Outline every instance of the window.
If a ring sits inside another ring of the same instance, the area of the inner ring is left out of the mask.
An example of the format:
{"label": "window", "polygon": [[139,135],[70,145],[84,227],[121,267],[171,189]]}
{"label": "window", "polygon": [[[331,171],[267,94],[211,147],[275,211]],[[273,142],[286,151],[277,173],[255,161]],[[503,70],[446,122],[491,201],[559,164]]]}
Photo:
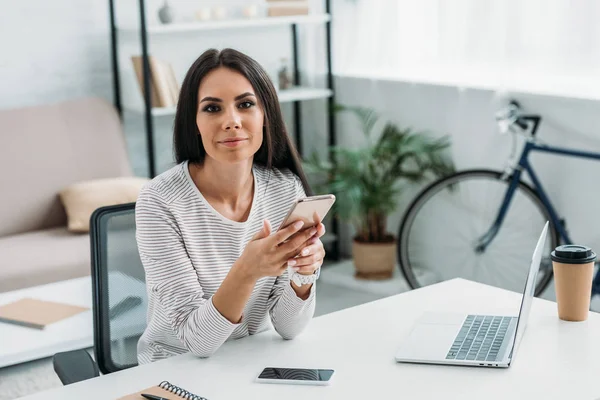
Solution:
{"label": "window", "polygon": [[412,78],[416,80],[467,81],[481,80],[481,85],[499,86],[517,84],[522,81],[535,80],[535,85],[551,87],[557,79],[567,85],[589,85],[592,79],[600,84],[600,0],[412,0],[336,0],[334,12],[334,67],[336,73]]}

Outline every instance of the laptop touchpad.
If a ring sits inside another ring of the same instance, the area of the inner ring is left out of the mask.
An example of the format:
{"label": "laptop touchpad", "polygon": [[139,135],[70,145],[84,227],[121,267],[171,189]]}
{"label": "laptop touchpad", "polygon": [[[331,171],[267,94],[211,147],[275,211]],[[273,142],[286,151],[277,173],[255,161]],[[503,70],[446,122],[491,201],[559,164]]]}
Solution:
{"label": "laptop touchpad", "polygon": [[429,324],[440,324],[457,325],[462,326],[466,316],[467,315],[463,313],[441,312],[425,312],[417,321],[418,324],[426,323]]}
{"label": "laptop touchpad", "polygon": [[409,360],[421,360],[425,361],[430,360],[444,360],[458,333],[462,324],[462,319],[448,318],[441,321],[439,319],[434,322],[433,320],[419,320],[419,322],[408,336],[403,342],[397,354],[397,358]]}

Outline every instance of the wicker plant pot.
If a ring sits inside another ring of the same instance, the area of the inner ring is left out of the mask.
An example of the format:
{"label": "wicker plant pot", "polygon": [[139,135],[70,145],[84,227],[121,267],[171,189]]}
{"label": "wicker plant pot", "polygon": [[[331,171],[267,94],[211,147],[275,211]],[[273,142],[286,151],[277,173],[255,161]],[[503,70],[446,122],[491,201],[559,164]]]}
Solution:
{"label": "wicker plant pot", "polygon": [[396,266],[396,239],[383,243],[366,243],[353,240],[352,254],[355,267],[355,277],[360,279],[375,280],[391,279],[393,275],[393,271]]}

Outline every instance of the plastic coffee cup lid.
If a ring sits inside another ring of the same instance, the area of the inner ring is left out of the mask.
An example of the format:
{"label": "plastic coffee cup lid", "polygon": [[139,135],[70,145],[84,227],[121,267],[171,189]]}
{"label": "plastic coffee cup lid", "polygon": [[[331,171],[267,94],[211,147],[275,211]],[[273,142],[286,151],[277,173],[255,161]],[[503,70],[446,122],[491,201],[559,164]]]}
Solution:
{"label": "plastic coffee cup lid", "polygon": [[551,259],[556,262],[568,264],[585,264],[596,260],[596,254],[589,247],[580,245],[562,245],[557,247],[551,254]]}

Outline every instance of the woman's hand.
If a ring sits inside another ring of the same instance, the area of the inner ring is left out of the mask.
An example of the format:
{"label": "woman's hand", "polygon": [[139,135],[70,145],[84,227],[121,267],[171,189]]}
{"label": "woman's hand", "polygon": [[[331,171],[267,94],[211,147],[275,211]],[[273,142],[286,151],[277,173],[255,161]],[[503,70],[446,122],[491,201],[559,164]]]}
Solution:
{"label": "woman's hand", "polygon": [[255,235],[247,245],[239,259],[235,262],[234,267],[239,272],[247,279],[257,280],[266,276],[280,276],[285,272],[288,266],[288,260],[297,255],[310,239],[317,234],[318,229],[313,227],[300,232],[303,225],[303,221],[297,221],[276,233],[271,236],[271,225],[266,219],[263,224],[263,228]]}
{"label": "woman's hand", "polygon": [[319,222],[317,226],[317,231],[301,248],[300,252],[295,257],[288,260],[288,266],[292,267],[294,271],[296,271],[301,274],[307,275],[311,275],[322,265],[325,254],[323,243],[319,240],[325,233],[325,228],[323,224]]}

